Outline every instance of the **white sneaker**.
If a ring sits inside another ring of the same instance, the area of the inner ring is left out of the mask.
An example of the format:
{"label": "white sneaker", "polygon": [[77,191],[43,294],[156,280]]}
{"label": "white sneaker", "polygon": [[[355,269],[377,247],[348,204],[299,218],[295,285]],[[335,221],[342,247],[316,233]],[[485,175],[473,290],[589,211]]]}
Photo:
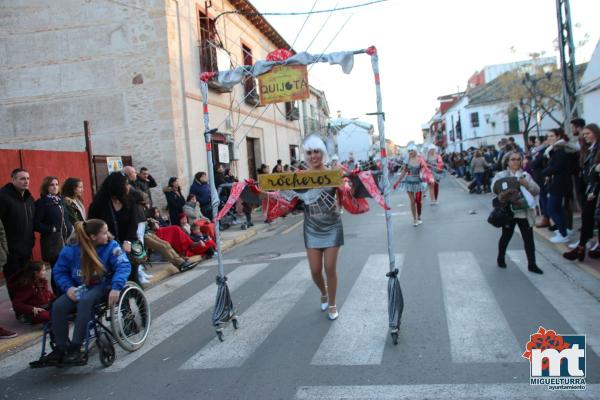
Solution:
{"label": "white sneaker", "polygon": [[419,219],[417,222],[418,225],[420,225],[424,222],[423,221]]}
{"label": "white sneaker", "polygon": [[414,221],[416,222],[413,222],[413,227],[417,227],[419,225],[418,221]]}
{"label": "white sneaker", "polygon": [[568,245],[568,246],[570,249],[574,249],[579,246],[580,241],[579,240],[573,243]]}
{"label": "white sneaker", "polygon": [[553,237],[549,241],[556,244],[561,243],[565,243],[569,242],[569,240],[567,236],[563,236],[559,233],[557,231],[557,234]]}
{"label": "white sneaker", "polygon": [[591,245],[590,250],[596,250],[598,247],[600,243],[598,242],[597,242],[592,246]]}
{"label": "white sneaker", "polygon": [[138,276],[139,282],[143,285],[149,284],[151,282],[143,276],[138,274]]}
{"label": "white sneaker", "polygon": [[152,278],[152,276],[151,274],[147,274],[144,267],[141,264],[138,269],[138,275],[143,277],[148,280]]}

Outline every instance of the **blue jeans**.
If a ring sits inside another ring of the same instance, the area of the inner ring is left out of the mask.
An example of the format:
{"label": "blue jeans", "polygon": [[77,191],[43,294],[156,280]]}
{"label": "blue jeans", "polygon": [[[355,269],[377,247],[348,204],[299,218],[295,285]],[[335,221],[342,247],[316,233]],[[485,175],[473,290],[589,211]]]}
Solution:
{"label": "blue jeans", "polygon": [[481,185],[482,187],[484,173],[482,172],[477,172],[479,173],[474,173],[474,176],[476,184],[476,188],[477,192],[481,192]]}
{"label": "blue jeans", "polygon": [[567,234],[566,228],[566,224],[563,211],[563,194],[554,194],[550,193],[548,197],[547,204],[547,212],[549,216],[556,225],[561,235],[566,236]]}

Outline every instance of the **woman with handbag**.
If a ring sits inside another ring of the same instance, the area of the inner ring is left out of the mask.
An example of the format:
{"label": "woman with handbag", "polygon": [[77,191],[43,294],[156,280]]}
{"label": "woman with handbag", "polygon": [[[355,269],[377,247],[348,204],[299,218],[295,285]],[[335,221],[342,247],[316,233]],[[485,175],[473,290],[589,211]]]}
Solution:
{"label": "woman with handbag", "polygon": [[[40,190],[40,198],[36,201],[35,206],[34,229],[41,234],[41,246],[42,260],[53,266],[58,258],[58,256],[71,232],[73,228],[65,208],[64,202],[60,194],[58,177],[48,176],[43,178]],[[53,280],[51,284],[54,291],[58,296],[58,288]]]}
{"label": "woman with handbag", "polygon": [[[536,265],[533,226],[535,223],[535,213],[534,204],[528,204],[532,197],[528,202],[525,196],[530,197],[536,196],[539,192],[539,187],[530,175],[522,169],[523,157],[518,151],[512,151],[504,157],[504,170],[496,174],[492,183],[492,187],[497,195],[500,202],[506,204],[510,204],[513,212],[513,218],[507,225],[502,226],[502,233],[498,245],[497,267],[506,268],[505,255],[507,247],[514,233],[515,226],[518,225],[523,240],[528,262],[528,270],[533,273],[543,274],[543,271]],[[496,184],[500,179],[513,178],[518,181],[519,189],[509,189]]]}

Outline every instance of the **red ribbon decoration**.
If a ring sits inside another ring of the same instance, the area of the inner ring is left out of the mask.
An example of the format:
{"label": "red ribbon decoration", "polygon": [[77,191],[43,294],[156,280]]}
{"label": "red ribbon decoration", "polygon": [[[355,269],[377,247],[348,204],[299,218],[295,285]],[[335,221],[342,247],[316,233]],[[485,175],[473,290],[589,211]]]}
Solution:
{"label": "red ribbon decoration", "polygon": [[370,47],[365,50],[365,51],[368,55],[372,56],[376,54],[377,54],[377,50],[375,46],[370,46]]}
{"label": "red ribbon decoration", "polygon": [[200,80],[206,82],[218,74],[215,72],[202,72],[200,75]]}
{"label": "red ribbon decoration", "polygon": [[283,48],[272,51],[266,57],[267,62],[268,61],[284,61],[291,57],[294,53],[291,51],[287,49]]}
{"label": "red ribbon decoration", "polygon": [[380,192],[374,180],[372,173],[369,171],[358,172],[358,177],[369,193],[374,200],[385,210],[391,210],[385,203],[384,197]]}
{"label": "red ribbon decoration", "polygon": [[248,184],[245,182],[235,182],[232,187],[230,195],[227,201],[215,219],[215,221],[219,221],[233,206],[239,198],[244,189]]}

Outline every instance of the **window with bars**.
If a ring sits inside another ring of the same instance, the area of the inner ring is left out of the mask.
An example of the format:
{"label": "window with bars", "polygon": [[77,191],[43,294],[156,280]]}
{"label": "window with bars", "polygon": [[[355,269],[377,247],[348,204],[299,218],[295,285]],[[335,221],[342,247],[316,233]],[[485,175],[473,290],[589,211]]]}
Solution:
{"label": "window with bars", "polygon": [[[246,103],[253,106],[258,106],[260,103],[259,97],[257,89],[256,78],[250,76],[246,76],[243,81],[244,87],[244,98]],[[242,54],[243,64],[246,66],[253,66],[253,60],[252,49],[248,46],[242,43]]]}
{"label": "window with bars", "polygon": [[517,107],[515,107],[509,112],[508,116],[509,128],[509,133],[513,134],[514,133],[519,133],[519,112]]}
{"label": "window with bars", "polygon": [[200,38],[200,66],[202,72],[218,72],[217,53],[217,48],[218,36],[216,30],[214,19],[208,17],[200,11],[198,10]]}
{"label": "window with bars", "polygon": [[472,128],[473,127],[479,127],[479,116],[478,112],[475,112],[470,114],[470,119]]}

